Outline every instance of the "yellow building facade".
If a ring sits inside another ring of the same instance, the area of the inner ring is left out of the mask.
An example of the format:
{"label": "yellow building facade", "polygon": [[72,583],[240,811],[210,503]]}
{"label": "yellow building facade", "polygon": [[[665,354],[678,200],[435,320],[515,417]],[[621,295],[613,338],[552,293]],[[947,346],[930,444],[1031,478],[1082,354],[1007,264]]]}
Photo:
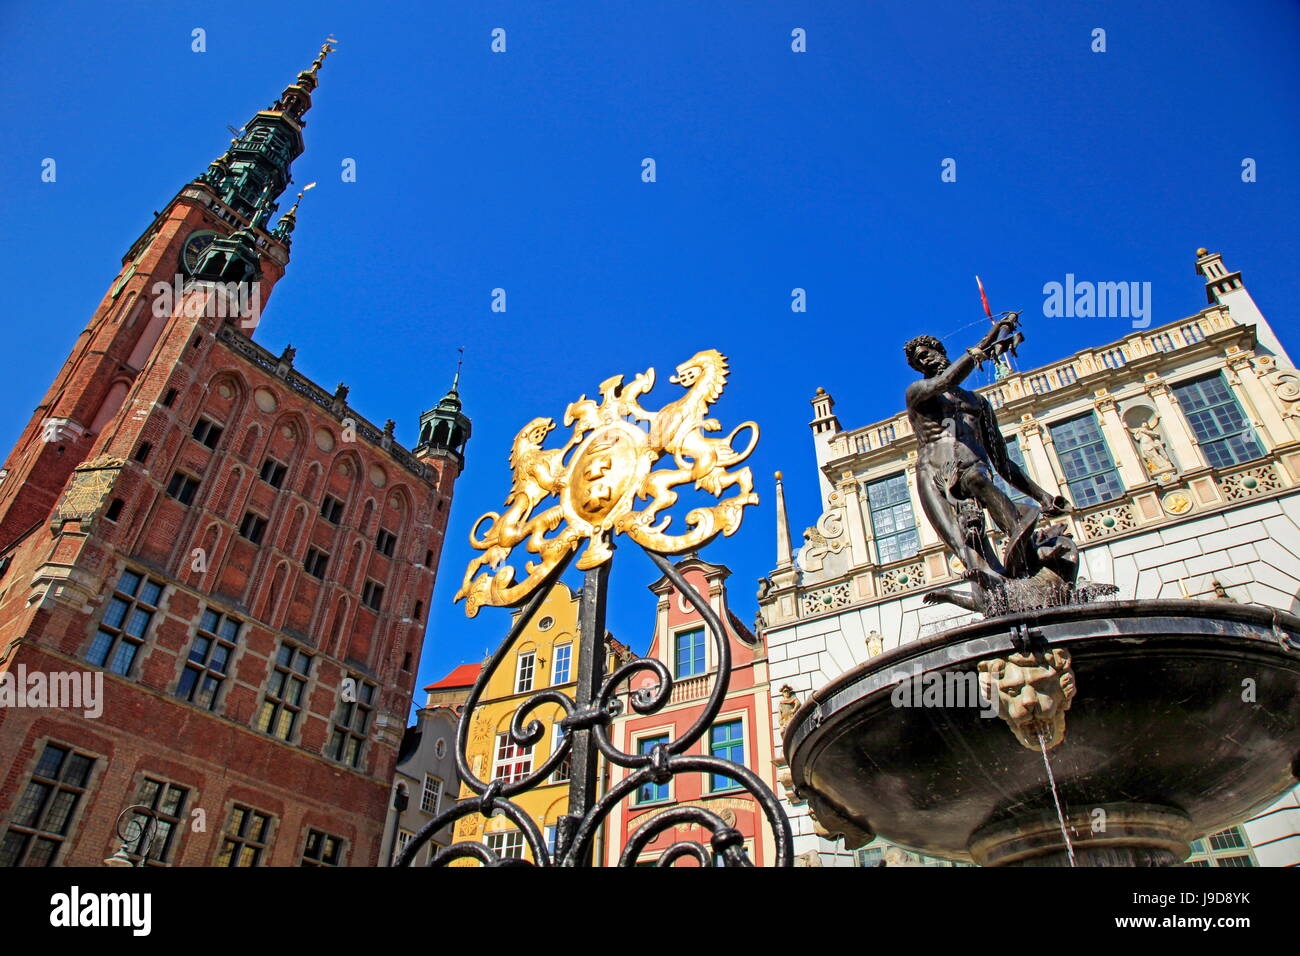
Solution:
{"label": "yellow building facade", "polygon": [[[496,673],[492,675],[472,719],[466,755],[472,772],[481,780],[520,780],[548,761],[561,739],[561,707],[543,703],[528,715],[546,726],[544,737],[530,748],[519,748],[509,739],[510,724],[519,708],[536,692],[550,688],[575,697],[579,663],[578,620],[579,598],[562,581],[554,586]],[[553,853],[559,818],[568,811],[569,759],[541,785],[511,798],[535,822]],[[500,812],[488,820],[474,813],[457,821],[454,842],[483,842],[500,856],[535,860],[519,826]],[[607,636],[606,675],[614,665],[631,657],[625,647]],[[603,793],[608,769],[601,765],[599,791]],[[474,796],[467,786],[462,785],[461,798]],[[602,840],[598,838],[595,852],[602,852]],[[456,865],[477,865],[470,861],[457,861]]]}

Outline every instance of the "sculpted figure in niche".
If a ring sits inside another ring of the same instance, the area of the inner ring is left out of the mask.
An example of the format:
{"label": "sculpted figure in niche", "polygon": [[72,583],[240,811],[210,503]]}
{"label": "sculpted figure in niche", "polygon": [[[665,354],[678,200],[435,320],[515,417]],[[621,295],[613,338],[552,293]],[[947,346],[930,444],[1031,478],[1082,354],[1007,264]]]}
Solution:
{"label": "sculpted figure in niche", "polygon": [[1134,440],[1148,473],[1154,475],[1174,470],[1174,466],[1162,436],[1158,430],[1159,418],[1153,417],[1147,421],[1129,430]]}

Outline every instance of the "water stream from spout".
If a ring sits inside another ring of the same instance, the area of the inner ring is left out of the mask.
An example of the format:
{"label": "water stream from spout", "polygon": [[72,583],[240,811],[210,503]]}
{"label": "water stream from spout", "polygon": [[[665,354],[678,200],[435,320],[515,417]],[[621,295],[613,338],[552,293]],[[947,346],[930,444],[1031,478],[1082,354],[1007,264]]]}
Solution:
{"label": "water stream from spout", "polygon": [[1051,790],[1060,827],[1066,846],[1071,867],[1078,867],[1072,843],[1064,817],[1052,768],[1048,755],[1047,741],[1040,729],[1037,733],[1041,753],[1048,778],[1049,785]]}

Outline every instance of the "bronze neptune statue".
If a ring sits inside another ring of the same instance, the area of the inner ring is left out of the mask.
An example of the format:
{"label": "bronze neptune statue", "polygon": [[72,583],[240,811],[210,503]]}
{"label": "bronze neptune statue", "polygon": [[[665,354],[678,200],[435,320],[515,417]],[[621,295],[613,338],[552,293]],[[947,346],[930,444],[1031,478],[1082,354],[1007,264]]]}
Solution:
{"label": "bronze neptune statue", "polygon": [[[971,593],[941,588],[925,596],[928,603],[947,602],[988,615],[1086,600],[1116,590],[1107,584],[1076,588],[1079,555],[1063,521],[1039,528],[1039,517],[1063,515],[1070,510],[1067,502],[1037,485],[1009,455],[991,404],[983,397],[962,387],[962,383],[981,362],[1012,354],[1023,337],[1018,331],[1018,313],[1009,313],[996,320],[979,343],[951,362],[940,340],[925,334],[908,341],[903,348],[909,365],[925,375],[906,389],[906,407],[918,445],[917,486],[922,507],[932,526],[962,564],[964,578],[971,583]],[[1008,538],[1003,556],[995,556],[988,538],[984,512]],[[994,481],[996,474],[1031,501],[1017,505]]]}

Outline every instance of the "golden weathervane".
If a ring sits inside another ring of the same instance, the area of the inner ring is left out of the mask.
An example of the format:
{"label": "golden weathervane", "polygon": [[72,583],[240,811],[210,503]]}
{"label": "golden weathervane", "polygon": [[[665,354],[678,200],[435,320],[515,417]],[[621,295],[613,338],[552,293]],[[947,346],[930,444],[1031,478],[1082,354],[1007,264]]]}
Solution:
{"label": "golden weathervane", "polygon": [[[685,388],[687,393],[655,413],[642,409],[637,400],[655,386],[655,369],[648,369],[624,386],[622,374],[600,383],[600,403],[582,396],[565,410],[564,425],[575,429],[564,447],[549,450],[541,447],[556,423],[550,418],[534,418],[516,435],[509,458],[514,480],[502,514],[485,513],[470,531],[470,544],[483,553],[470,562],[456,600],[467,599],[466,614],[472,618],[482,605],[512,607],[521,604],[564,557],[588,543],[576,566],[584,571],[602,564],[612,556],[612,536],[623,532],[647,549],[671,555],[703,546],[720,533],[731,536],[740,526],[744,506],[758,504],[749,468],[726,471],[749,458],[758,440],[758,425],[745,421],[724,438],[707,437],[723,427],[706,414],[723,392],[727,376],[726,358],[716,350],[705,350],[678,366],[669,381]],[[673,488],[688,483],[721,499],[717,504],[691,509],[684,519],[689,530],[679,535],[666,534],[672,516],[660,514],[679,500]],[[519,543],[541,560],[525,564],[525,579],[514,584],[515,570],[504,562]],[[747,428],[752,433],[743,451],[732,448],[736,435]],[[536,515],[533,510],[553,495],[558,501]],[[676,467],[651,470],[667,455]],[[725,489],[736,485],[740,493],[722,500]],[[475,534],[488,518],[492,521],[480,540]],[[650,502],[641,511],[633,511],[636,499]],[[485,564],[490,570],[473,577]],[[563,459],[576,447],[567,465]]]}

